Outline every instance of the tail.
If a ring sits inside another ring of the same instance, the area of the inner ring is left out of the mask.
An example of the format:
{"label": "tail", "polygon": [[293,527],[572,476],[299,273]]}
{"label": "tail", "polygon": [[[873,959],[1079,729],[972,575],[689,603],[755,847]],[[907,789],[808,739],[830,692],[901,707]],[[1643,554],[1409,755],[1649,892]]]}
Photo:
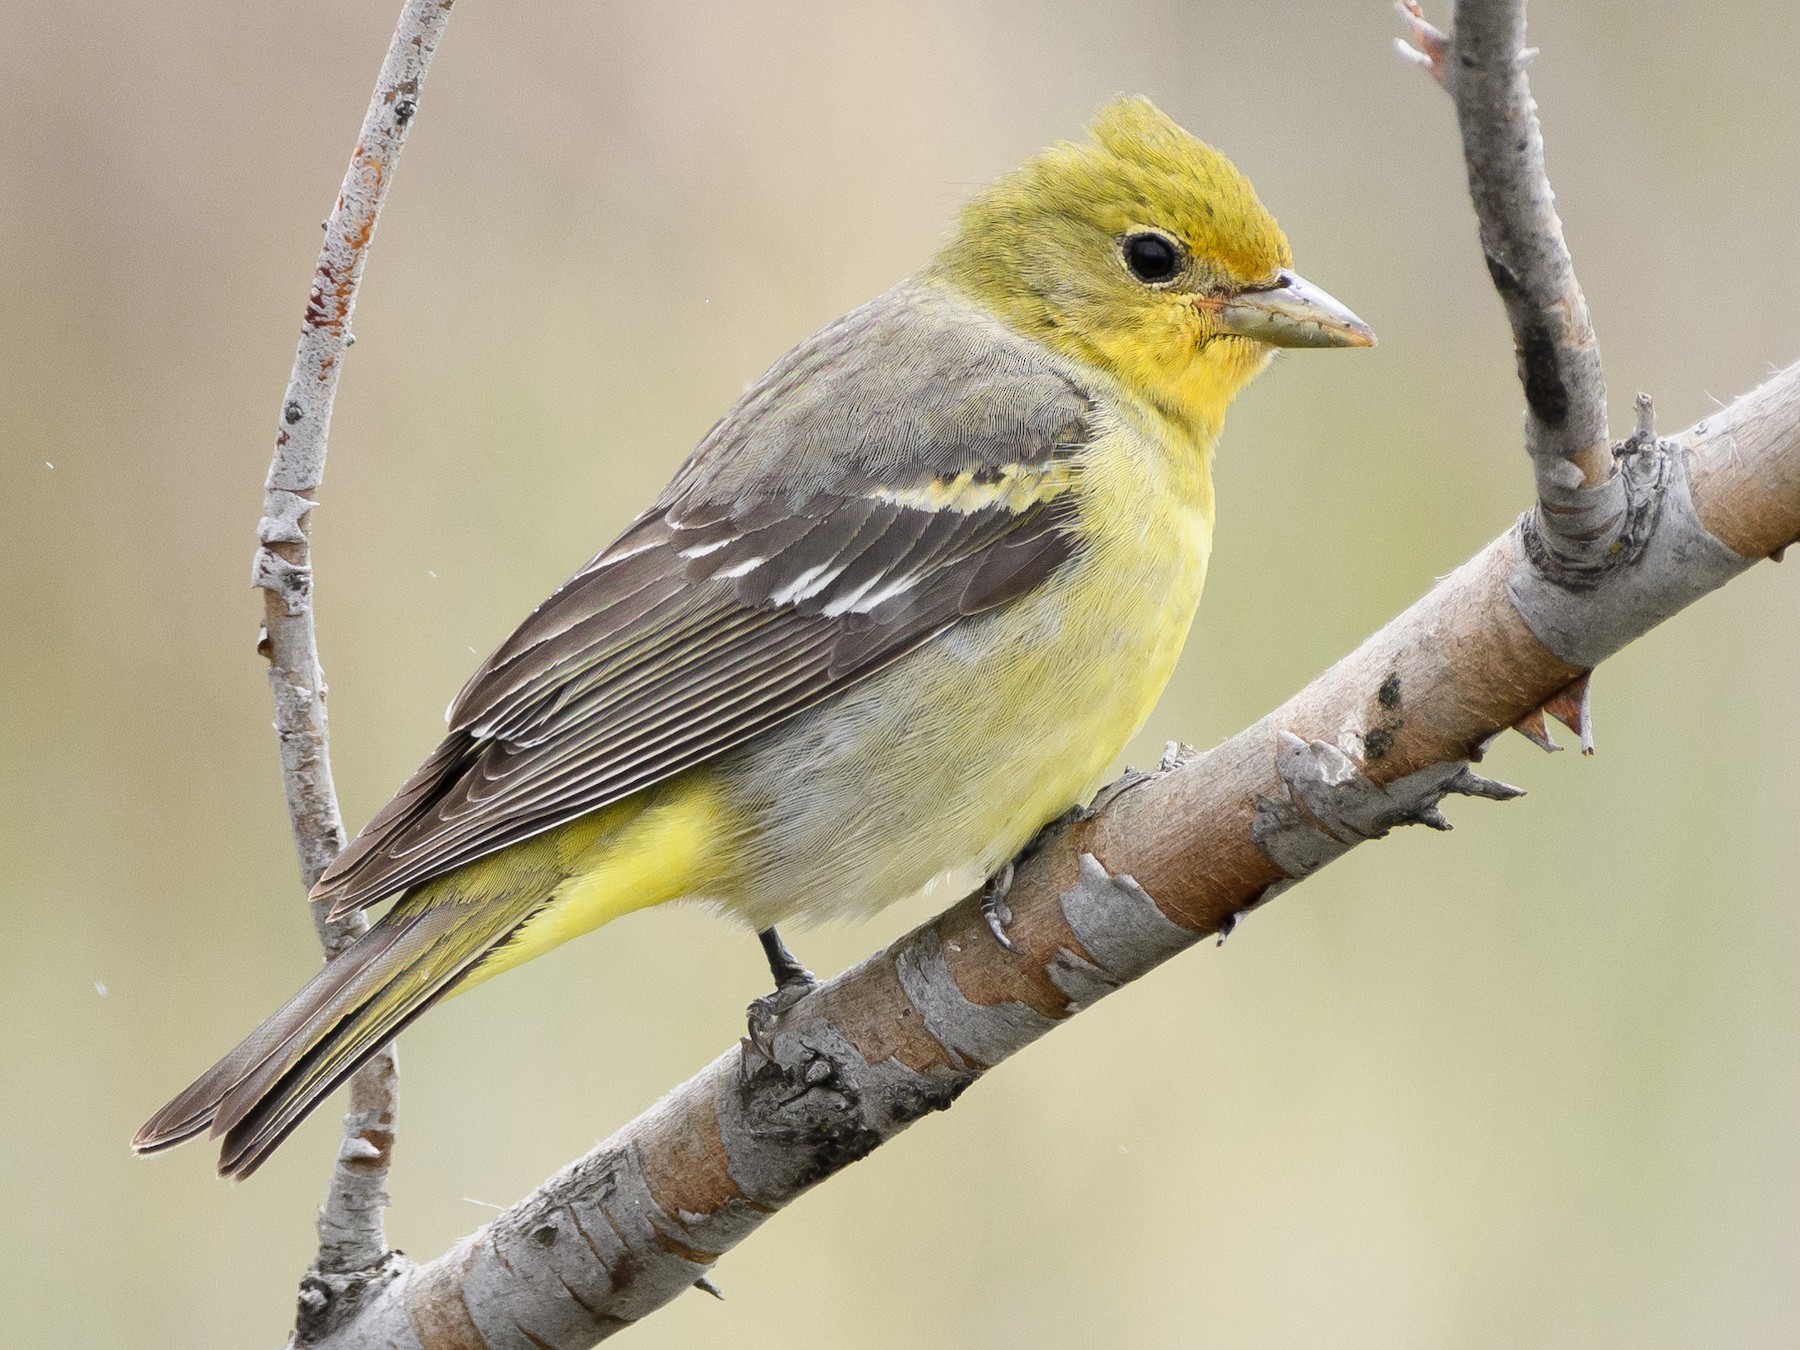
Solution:
{"label": "tail", "polygon": [[636,909],[706,890],[718,871],[717,850],[729,838],[713,788],[702,780],[639,795],[425,883],[407,894],[371,929],[326,966],[261,1027],[143,1126],[132,1142],[139,1154],[160,1151],[206,1131],[223,1140],[218,1171],[224,1176],[246,1178],[331,1091],[435,1002]]}
{"label": "tail", "polygon": [[223,1141],[218,1169],[222,1177],[247,1178],[325,1097],[418,1016],[466,979],[482,961],[514,933],[543,899],[541,892],[523,903],[494,900],[471,902],[445,897],[409,897],[315,975],[286,1005],[144,1125],[131,1142],[134,1151],[145,1154],[163,1150],[206,1131]]}

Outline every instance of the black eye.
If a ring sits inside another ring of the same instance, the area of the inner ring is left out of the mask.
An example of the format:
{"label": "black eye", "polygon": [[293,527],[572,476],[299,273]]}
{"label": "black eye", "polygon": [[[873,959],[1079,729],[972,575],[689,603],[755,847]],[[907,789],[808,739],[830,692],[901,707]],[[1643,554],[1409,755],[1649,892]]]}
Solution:
{"label": "black eye", "polygon": [[1166,282],[1176,274],[1180,263],[1179,251],[1174,242],[1159,233],[1144,232],[1125,237],[1122,242],[1123,256],[1128,267],[1135,277],[1146,283]]}

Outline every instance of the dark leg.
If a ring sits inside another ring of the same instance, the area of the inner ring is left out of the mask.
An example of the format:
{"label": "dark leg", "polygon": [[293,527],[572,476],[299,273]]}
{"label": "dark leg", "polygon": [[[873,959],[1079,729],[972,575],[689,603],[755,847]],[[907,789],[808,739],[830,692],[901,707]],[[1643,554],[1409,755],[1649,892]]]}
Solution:
{"label": "dark leg", "polygon": [[774,1060],[773,1039],[779,1018],[816,987],[819,981],[805,969],[786,947],[776,929],[772,926],[758,934],[776,986],[775,991],[754,1000],[746,1010],[750,1043],[765,1059]]}
{"label": "dark leg", "polygon": [[771,974],[778,990],[797,984],[809,986],[817,982],[814,977],[786,947],[776,928],[772,926],[758,933],[758,937],[768,961]]}

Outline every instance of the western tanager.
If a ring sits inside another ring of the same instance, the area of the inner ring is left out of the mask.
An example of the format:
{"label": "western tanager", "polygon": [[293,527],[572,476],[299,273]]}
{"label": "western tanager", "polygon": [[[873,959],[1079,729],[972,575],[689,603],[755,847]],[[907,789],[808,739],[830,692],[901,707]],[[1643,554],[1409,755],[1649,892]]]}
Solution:
{"label": "western tanager", "polygon": [[[706,901],[760,933],[778,984],[810,981],[774,933],[779,920],[867,914],[924,888],[1008,877],[1010,861],[1044,824],[1085,799],[1157,700],[1181,651],[1206,575],[1214,510],[1210,460],[1228,402],[1280,347],[1371,346],[1370,328],[1292,272],[1287,239],[1236,168],[1140,97],[1106,106],[1083,144],[1055,144],[974,197],[941,252],[917,275],[802,341],[757,381],[711,431],[652,506],[528,617],[475,673],[449,710],[449,736],[323,875],[315,891],[340,913],[394,899],[387,913],[248,1038],[144,1126],[133,1145],[152,1152],[204,1131],[222,1137],[221,1174],[247,1176],[333,1087],[430,1005],[631,911],[681,898]],[[990,885],[990,920],[1004,942],[999,884]]]}

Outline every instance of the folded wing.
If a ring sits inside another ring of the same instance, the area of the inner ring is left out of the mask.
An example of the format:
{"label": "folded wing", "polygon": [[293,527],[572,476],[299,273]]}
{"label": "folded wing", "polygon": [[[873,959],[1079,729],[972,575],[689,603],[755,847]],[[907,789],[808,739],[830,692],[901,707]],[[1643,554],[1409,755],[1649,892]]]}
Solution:
{"label": "folded wing", "polygon": [[1081,547],[1072,522],[1081,450],[1095,433],[1093,404],[1065,373],[978,314],[902,288],[811,339],[777,365],[713,431],[656,505],[544,603],[481,667],[452,706],[448,738],[327,871],[315,893],[333,897],[338,912],[365,906],[586,814],[733,749],[865,678],[965,618],[1011,601],[1043,583]]}

